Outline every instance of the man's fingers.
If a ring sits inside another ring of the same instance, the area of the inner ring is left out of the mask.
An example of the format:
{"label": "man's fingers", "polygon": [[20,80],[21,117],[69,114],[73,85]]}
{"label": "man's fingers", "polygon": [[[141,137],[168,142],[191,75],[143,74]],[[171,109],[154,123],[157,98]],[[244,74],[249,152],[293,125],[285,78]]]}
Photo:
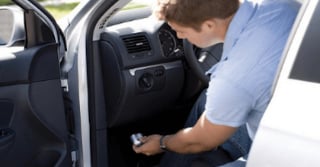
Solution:
{"label": "man's fingers", "polygon": [[147,142],[148,137],[146,136],[142,136],[144,137],[140,138],[140,141],[143,143]]}
{"label": "man's fingers", "polygon": [[140,148],[134,145],[132,145],[132,149],[137,153],[141,153],[141,150],[139,149]]}

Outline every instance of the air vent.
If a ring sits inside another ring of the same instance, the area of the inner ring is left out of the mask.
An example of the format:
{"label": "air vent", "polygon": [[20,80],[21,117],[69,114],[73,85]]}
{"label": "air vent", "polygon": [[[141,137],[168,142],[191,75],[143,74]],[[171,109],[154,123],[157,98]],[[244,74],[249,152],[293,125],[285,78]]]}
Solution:
{"label": "air vent", "polygon": [[150,45],[146,36],[142,35],[134,35],[136,36],[124,37],[122,38],[124,42],[127,49],[128,53],[134,53],[146,51],[150,51],[151,50]]}

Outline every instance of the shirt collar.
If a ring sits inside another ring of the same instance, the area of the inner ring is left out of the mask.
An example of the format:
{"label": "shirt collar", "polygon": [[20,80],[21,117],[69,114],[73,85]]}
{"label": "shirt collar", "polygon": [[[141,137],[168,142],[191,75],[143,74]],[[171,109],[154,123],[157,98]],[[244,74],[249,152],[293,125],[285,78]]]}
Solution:
{"label": "shirt collar", "polygon": [[228,51],[233,47],[237,40],[237,39],[241,33],[245,28],[254,15],[255,12],[257,8],[257,3],[256,3],[252,1],[245,0],[240,6],[234,17],[230,23],[225,39],[224,44],[224,51]]}

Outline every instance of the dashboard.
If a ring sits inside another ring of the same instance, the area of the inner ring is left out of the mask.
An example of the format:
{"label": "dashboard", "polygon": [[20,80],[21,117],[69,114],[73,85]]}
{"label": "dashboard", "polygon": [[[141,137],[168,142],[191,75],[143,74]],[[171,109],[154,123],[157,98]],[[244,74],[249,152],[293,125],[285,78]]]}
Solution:
{"label": "dashboard", "polygon": [[110,26],[101,34],[99,45],[99,49],[101,60],[102,71],[103,75],[104,93],[106,101],[108,127],[120,126],[149,117],[151,117],[158,113],[166,111],[173,107],[181,94],[184,86],[185,74],[183,63],[183,47],[182,40],[178,39],[174,31],[164,22],[155,20],[154,18],[145,18],[116,25]]}

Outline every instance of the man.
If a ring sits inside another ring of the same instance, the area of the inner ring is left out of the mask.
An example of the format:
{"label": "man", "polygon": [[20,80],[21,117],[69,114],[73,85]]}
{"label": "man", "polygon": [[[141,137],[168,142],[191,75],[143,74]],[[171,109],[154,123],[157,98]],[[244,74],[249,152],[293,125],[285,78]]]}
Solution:
{"label": "man", "polygon": [[[159,0],[154,14],[160,19],[164,20],[176,31],[179,38],[185,39],[199,47],[207,47],[219,42],[224,42],[223,52],[221,61],[209,70],[210,78],[209,86],[205,93],[202,93],[192,111],[187,128],[181,130],[174,134],[162,136],[156,134],[142,138],[143,145],[139,147],[133,146],[134,152],[149,155],[159,154],[165,150],[176,153],[182,157],[188,154],[193,155],[198,155],[205,158],[210,165],[221,165],[227,161],[214,162],[209,159],[217,160],[220,156],[212,156],[215,151],[224,150],[234,160],[240,157],[246,158],[249,151],[251,142],[254,138],[257,128],[271,97],[271,89],[280,59],[283,50],[299,7],[297,3],[291,0],[248,0],[241,2],[237,0]],[[187,166],[191,164],[190,158],[180,158],[176,156],[170,156],[163,159],[162,164],[177,166]],[[195,119],[196,115],[200,115],[200,119]],[[231,163],[236,167],[240,164]]]}

